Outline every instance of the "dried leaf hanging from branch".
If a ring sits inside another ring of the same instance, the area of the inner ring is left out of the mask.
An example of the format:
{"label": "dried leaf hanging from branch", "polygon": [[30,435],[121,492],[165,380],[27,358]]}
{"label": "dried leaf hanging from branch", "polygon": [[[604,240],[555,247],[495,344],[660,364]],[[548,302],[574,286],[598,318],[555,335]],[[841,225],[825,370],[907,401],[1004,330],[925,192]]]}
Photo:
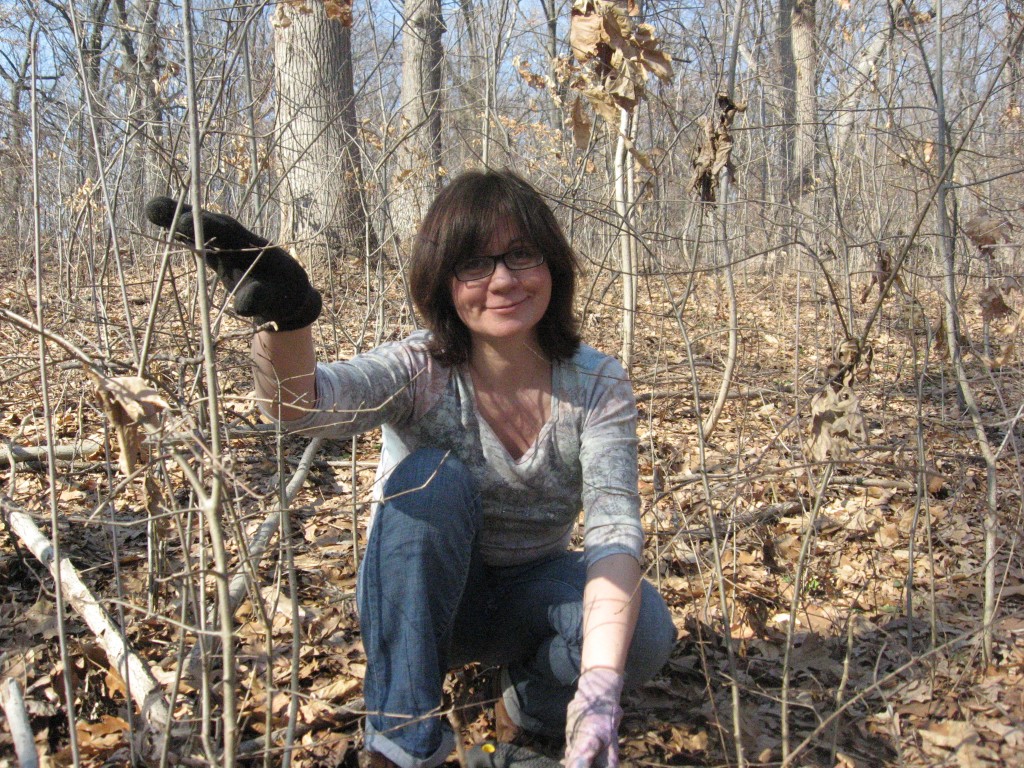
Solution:
{"label": "dried leaf hanging from branch", "polygon": [[327,18],[331,20],[336,21],[343,27],[350,28],[353,23],[352,0],[324,0],[324,8]]}
{"label": "dried leaf hanging from branch", "polygon": [[736,114],[746,110],[746,104],[733,102],[726,93],[718,93],[717,98],[717,117],[704,116],[701,120],[702,130],[698,137],[691,163],[693,170],[691,187],[702,202],[715,202],[717,198],[719,173],[725,168],[732,177],[733,171],[731,153],[734,143],[731,133],[731,128]]}
{"label": "dried leaf hanging from branch", "polygon": [[169,408],[168,404],[148,382],[140,377],[104,377],[93,375],[99,398],[106,414],[114,427],[120,450],[119,469],[127,476],[143,458],[141,440],[138,430],[139,425],[155,427],[161,413]]}
{"label": "dried leaf hanging from branch", "polygon": [[1000,287],[992,284],[981,291],[978,299],[982,312],[982,316],[985,321],[990,322],[1006,316],[1012,314],[1013,310],[1006,302]]}
{"label": "dried leaf hanging from branch", "polygon": [[573,137],[576,148],[582,150],[588,146],[592,135],[593,123],[583,108],[583,100],[580,98],[576,98],[573,103],[571,114],[569,119]]}
{"label": "dried leaf hanging from branch", "polygon": [[866,442],[866,430],[864,418],[859,406],[860,398],[849,385],[828,384],[811,399],[812,424],[809,451],[812,458],[820,462],[831,458],[837,462],[847,458],[852,448]]}
{"label": "dried leaf hanging from branch", "polygon": [[634,0],[575,0],[571,11],[570,44],[576,60],[585,67],[572,85],[586,96],[597,111],[614,126],[618,123],[618,110],[607,110],[608,100],[614,106],[631,111],[643,96],[647,81],[652,74],[664,81],[670,80],[673,74],[670,56],[662,50],[652,27],[646,24],[634,24],[631,18],[640,12]]}

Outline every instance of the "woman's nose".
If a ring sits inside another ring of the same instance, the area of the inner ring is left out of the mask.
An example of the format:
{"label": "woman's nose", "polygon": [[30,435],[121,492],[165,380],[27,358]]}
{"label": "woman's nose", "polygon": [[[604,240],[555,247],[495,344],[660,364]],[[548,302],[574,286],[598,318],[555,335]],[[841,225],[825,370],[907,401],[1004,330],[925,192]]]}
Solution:
{"label": "woman's nose", "polygon": [[491,277],[490,283],[492,288],[496,285],[500,287],[513,284],[519,279],[514,271],[509,269],[505,264],[503,260],[498,260],[495,265],[495,269]]}

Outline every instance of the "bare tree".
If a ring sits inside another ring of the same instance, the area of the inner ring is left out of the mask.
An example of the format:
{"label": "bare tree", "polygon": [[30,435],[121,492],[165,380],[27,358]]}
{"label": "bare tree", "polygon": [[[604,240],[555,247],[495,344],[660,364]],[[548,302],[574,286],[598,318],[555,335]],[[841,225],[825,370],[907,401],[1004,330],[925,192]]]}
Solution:
{"label": "bare tree", "polygon": [[[159,33],[160,0],[139,0],[136,11],[137,18],[131,18],[125,0],[113,0],[117,22],[116,33],[121,46],[126,68],[133,76],[126,78],[128,115],[131,130],[141,137],[141,182],[136,199],[143,200],[164,191],[167,179],[164,147],[163,106],[160,93],[165,62],[162,55],[162,39]],[[137,29],[137,36],[131,33]]]}
{"label": "bare tree", "polygon": [[310,0],[300,11],[286,4],[278,5],[275,17],[274,59],[277,96],[277,140],[281,178],[281,240],[289,243],[316,271],[336,255],[359,255],[365,240],[365,214],[361,201],[362,179],[356,138],[357,128],[349,26],[329,17],[322,1]]}
{"label": "bare tree", "polygon": [[[7,88],[5,110],[0,116],[0,138],[7,150],[0,174],[0,194],[3,200],[14,205],[17,211],[23,210],[28,161],[28,150],[26,144],[28,117],[23,105],[29,86],[29,76],[31,61],[31,45],[12,45],[6,51],[0,52],[0,75]],[[21,216],[5,216],[0,226],[8,256],[0,258],[11,258],[16,250],[10,246],[18,241]],[[25,41],[19,39],[17,43],[26,43],[33,38],[36,22],[30,19],[25,32]],[[6,36],[11,44],[15,41]],[[13,31],[21,31],[15,27]]]}
{"label": "bare tree", "polygon": [[402,78],[400,132],[395,173],[393,177],[390,209],[394,230],[401,242],[407,243],[435,194],[440,181],[441,157],[442,37],[444,26],[440,0],[406,0],[402,33]]}

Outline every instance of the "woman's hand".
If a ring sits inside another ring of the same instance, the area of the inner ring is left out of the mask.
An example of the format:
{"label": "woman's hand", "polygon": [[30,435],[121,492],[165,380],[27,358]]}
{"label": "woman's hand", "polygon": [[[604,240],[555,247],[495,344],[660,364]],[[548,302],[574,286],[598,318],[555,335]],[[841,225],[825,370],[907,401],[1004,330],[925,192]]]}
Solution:
{"label": "woman's hand", "polygon": [[565,767],[570,768],[615,768],[619,765],[618,750],[618,727],[623,713],[619,702],[623,685],[623,675],[611,668],[594,668],[586,671],[580,676],[576,693],[567,710]]}
{"label": "woman's hand", "polygon": [[[320,294],[310,283],[303,267],[281,247],[271,245],[267,240],[251,232],[230,216],[203,211],[201,215],[203,234],[207,246],[206,261],[234,298],[233,307],[239,315],[253,318],[257,324],[275,323],[278,331],[291,331],[308,326],[319,316],[322,304]],[[153,197],[146,205],[146,217],[153,223],[172,232],[179,241],[194,243],[195,235],[192,207],[183,204],[175,221],[176,200],[166,197]]]}

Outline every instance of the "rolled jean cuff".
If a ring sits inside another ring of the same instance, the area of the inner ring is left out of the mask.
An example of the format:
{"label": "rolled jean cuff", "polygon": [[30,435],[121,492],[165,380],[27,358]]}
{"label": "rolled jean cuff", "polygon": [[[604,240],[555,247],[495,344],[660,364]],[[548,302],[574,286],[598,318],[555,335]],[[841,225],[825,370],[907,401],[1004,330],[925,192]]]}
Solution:
{"label": "rolled jean cuff", "polygon": [[546,728],[544,723],[536,718],[532,717],[524,712],[513,684],[507,667],[502,667],[500,671],[500,685],[507,714],[514,723],[529,733],[545,733],[551,729]]}
{"label": "rolled jean cuff", "polygon": [[447,724],[442,722],[442,733],[440,745],[431,755],[421,758],[411,755],[381,733],[376,731],[368,719],[365,724],[364,735],[364,746],[366,750],[379,753],[395,764],[400,768],[434,768],[443,764],[455,748],[455,735]]}

